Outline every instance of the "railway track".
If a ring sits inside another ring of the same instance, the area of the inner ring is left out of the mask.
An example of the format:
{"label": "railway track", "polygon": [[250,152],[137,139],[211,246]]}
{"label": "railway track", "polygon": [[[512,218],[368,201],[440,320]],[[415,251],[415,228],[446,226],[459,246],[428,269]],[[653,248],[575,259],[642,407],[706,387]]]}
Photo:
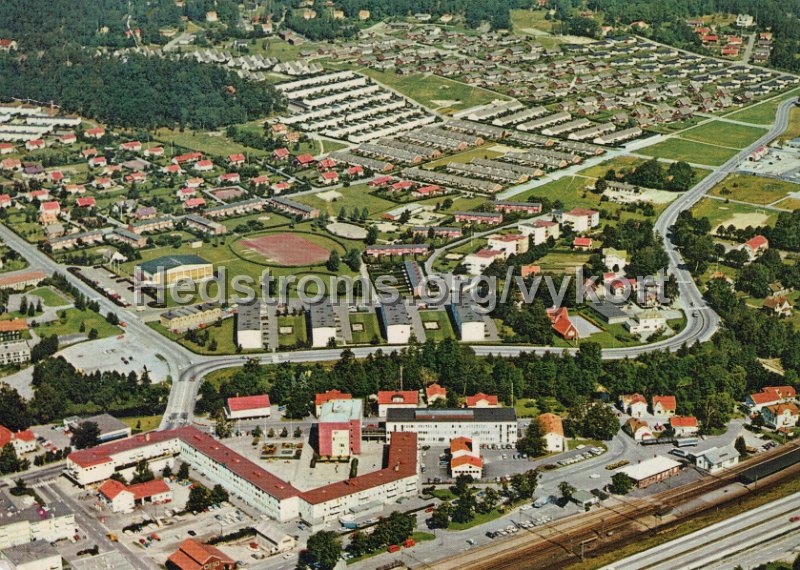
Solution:
{"label": "railway track", "polygon": [[[680,486],[646,498],[627,500],[617,497],[617,503],[598,507],[589,512],[571,516],[551,524],[535,527],[522,536],[494,543],[470,551],[468,560],[464,561],[464,554],[425,567],[437,570],[501,570],[563,568],[586,557],[591,557],[614,550],[641,538],[643,533],[654,535],[711,509],[716,509],[739,500],[754,491],[738,481],[743,471],[776,459],[798,448],[797,444],[789,444],[744,462],[717,476],[709,476],[700,481]],[[800,462],[771,477],[769,481],[760,483],[762,488],[800,472]],[[714,500],[704,501],[697,500],[733,485],[737,486]],[[678,507],[684,507],[676,514]]]}

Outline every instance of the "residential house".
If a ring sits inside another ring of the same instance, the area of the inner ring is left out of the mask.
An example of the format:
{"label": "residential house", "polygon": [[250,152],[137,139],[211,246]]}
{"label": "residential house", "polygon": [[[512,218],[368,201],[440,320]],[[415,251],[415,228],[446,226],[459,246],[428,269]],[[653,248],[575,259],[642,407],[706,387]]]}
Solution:
{"label": "residential house", "polygon": [[652,396],[652,412],[655,417],[660,418],[672,418],[676,413],[677,404],[675,396],[668,395],[666,396]]}
{"label": "residential house", "polygon": [[542,428],[544,438],[546,445],[546,450],[551,453],[566,451],[567,447],[564,432],[562,418],[556,414],[550,413],[544,413],[537,418]]}

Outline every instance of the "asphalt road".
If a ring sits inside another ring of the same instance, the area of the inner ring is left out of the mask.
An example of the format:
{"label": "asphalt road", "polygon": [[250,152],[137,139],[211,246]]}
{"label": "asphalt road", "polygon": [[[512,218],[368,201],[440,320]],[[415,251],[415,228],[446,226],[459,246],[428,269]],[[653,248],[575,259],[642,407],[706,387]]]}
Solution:
{"label": "asphalt road", "polygon": [[[126,333],[143,347],[158,347],[158,353],[168,363],[173,382],[167,408],[160,428],[166,429],[190,423],[199,385],[205,375],[213,371],[243,364],[245,357],[233,356],[214,357],[196,355],[176,343],[170,342],[140,321],[134,313],[117,306],[67,271],[65,267],[53,260],[5,226],[0,224],[0,238],[27,258],[33,268],[40,268],[49,274],[56,272],[64,274],[75,287],[89,298],[99,301],[103,315],[110,311],[118,314],[127,324]],[[691,207],[730,172],[756,148],[769,142],[785,130],[794,98],[781,103],[778,109],[775,123],[768,133],[730,159],[714,172],[669,205],[655,223],[655,230],[662,238],[669,257],[669,272],[677,277],[681,300],[686,310],[686,326],[682,331],[664,340],[642,346],[603,349],[603,358],[611,359],[634,357],[656,350],[676,350],[684,345],[709,340],[720,326],[720,320],[713,310],[705,305],[699,290],[670,237],[669,230],[681,212]],[[284,362],[310,362],[333,361],[339,358],[341,348],[303,351],[267,353],[253,356],[265,364]],[[551,347],[490,345],[473,346],[476,355],[516,356],[522,353],[575,352],[576,349],[558,349]],[[387,351],[387,347],[360,347],[351,349],[357,357],[365,357],[379,350]],[[388,349],[403,349],[403,345]]]}

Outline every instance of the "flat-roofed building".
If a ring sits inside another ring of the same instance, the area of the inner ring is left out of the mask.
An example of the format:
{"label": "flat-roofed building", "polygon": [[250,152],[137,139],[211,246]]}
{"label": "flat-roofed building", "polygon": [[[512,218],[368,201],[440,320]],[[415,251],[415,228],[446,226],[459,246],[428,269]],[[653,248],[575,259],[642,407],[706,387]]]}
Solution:
{"label": "flat-roofed building", "polygon": [[306,311],[312,343],[312,347],[326,347],[337,338],[336,317],[332,304],[326,300],[322,302],[308,305]]}
{"label": "flat-roofed building", "polygon": [[349,400],[332,400],[323,404],[319,415],[318,432],[318,454],[323,457],[335,457],[340,458],[361,453],[361,420],[363,416],[363,399],[351,399]]}
{"label": "flat-roofed building", "polygon": [[393,432],[410,432],[418,434],[418,445],[445,445],[452,440],[459,437],[467,437],[480,440],[481,444],[516,445],[518,435],[517,418],[514,408],[439,409],[435,408],[392,408],[387,410],[386,421],[386,433],[389,438]]}
{"label": "flat-roofed building", "polygon": [[264,347],[263,338],[263,322],[265,314],[264,308],[262,303],[257,301],[249,304],[240,304],[237,309],[236,318],[236,339],[237,345],[242,347],[242,349],[260,349]]}
{"label": "flat-roofed building", "polygon": [[172,309],[161,314],[160,319],[160,324],[169,330],[178,333],[180,333],[210,325],[218,321],[222,318],[222,309],[217,303],[204,303],[191,306]]}
{"label": "flat-roofed building", "polygon": [[31,360],[31,350],[27,340],[17,340],[0,343],[0,365],[15,364],[27,362]]}
{"label": "flat-roofed building", "polygon": [[405,344],[409,342],[411,333],[411,318],[409,314],[408,308],[402,300],[389,304],[381,304],[378,308],[378,316],[383,334],[389,344]]}
{"label": "flat-roofed building", "polygon": [[452,303],[447,306],[447,310],[459,339],[466,342],[480,342],[484,340],[486,335],[486,328],[484,316],[478,313],[472,304],[458,304]]}
{"label": "flat-roofed building", "polygon": [[64,539],[74,535],[75,523],[74,513],[62,502],[52,501],[45,506],[35,504],[29,507],[17,509],[5,494],[0,493],[0,511],[4,514],[0,519],[0,550],[37,541],[51,542]]}
{"label": "flat-roofed building", "polygon": [[319,393],[315,395],[315,414],[319,419],[322,407],[325,403],[332,401],[345,400],[352,400],[352,394],[342,392],[334,389],[323,393]]}
{"label": "flat-roofed building", "polygon": [[57,549],[51,543],[44,540],[39,540],[6,548],[0,554],[0,562],[5,562],[7,570],[60,570],[63,568],[61,556]]}
{"label": "flat-roofed building", "polygon": [[77,417],[72,417],[64,420],[64,426],[70,430],[74,430],[84,423],[93,423],[97,425],[99,430],[98,441],[102,443],[124,438],[131,437],[131,427],[109,414],[101,414],[84,419]]}

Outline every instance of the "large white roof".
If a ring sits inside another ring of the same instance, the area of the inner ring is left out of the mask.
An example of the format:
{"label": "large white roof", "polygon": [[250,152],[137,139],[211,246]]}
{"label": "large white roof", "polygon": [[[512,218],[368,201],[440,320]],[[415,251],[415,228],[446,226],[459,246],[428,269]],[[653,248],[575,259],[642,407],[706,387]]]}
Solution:
{"label": "large white roof", "polygon": [[640,481],[681,465],[680,463],[664,456],[655,456],[657,457],[645,460],[635,465],[632,465],[619,469],[619,472],[625,473],[635,481]]}

